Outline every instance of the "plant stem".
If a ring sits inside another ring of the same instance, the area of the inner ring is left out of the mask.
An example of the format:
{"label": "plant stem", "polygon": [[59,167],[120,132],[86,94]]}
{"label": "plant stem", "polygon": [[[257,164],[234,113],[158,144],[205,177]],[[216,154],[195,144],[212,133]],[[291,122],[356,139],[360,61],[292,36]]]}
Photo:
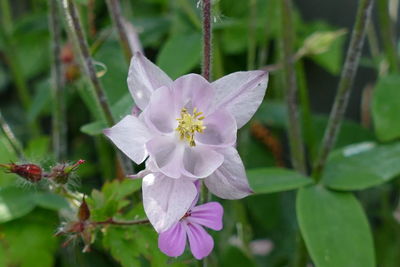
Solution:
{"label": "plant stem", "polygon": [[[77,43],[78,49],[80,53],[83,60],[82,61],[83,66],[91,82],[95,92],[96,99],[100,106],[102,110],[106,122],[108,126],[112,127],[115,123],[104,89],[99,80],[97,76],[93,61],[90,55],[88,44],[87,44],[79,18],[77,10],[72,0],[63,0],[63,6],[68,22],[70,29],[74,36]],[[117,159],[121,166],[124,170],[124,175],[127,175],[128,173],[132,173],[132,168],[128,159],[119,152],[117,150]]]}
{"label": "plant stem", "polygon": [[93,225],[105,225],[109,224],[114,225],[122,225],[120,226],[127,225],[133,225],[148,224],[149,222],[149,220],[147,219],[136,220],[128,221],[116,221],[112,218],[110,218],[104,221],[92,222]]}
{"label": "plant stem", "polygon": [[297,101],[297,92],[298,90],[296,82],[296,75],[294,65],[293,49],[294,35],[292,17],[292,5],[291,0],[283,0],[281,3],[281,10],[283,38],[284,75],[286,84],[286,101],[288,112],[288,117],[289,121],[288,130],[291,153],[291,160],[294,168],[301,173],[306,174],[306,167],[304,150]]}
{"label": "plant stem", "polygon": [[256,21],[256,17],[257,0],[249,0],[248,5],[249,3],[249,11],[248,34],[248,40],[247,61],[247,70],[253,70],[255,66],[256,50]]}
{"label": "plant stem", "polygon": [[211,44],[212,38],[211,34],[212,30],[211,21],[211,0],[203,0],[203,7],[202,5],[203,13],[203,59],[202,74],[205,79],[209,81],[211,81],[210,72],[211,74]]}
{"label": "plant stem", "polygon": [[49,26],[52,39],[52,59],[53,97],[53,108],[52,125],[53,147],[56,160],[65,160],[67,147],[66,142],[66,116],[65,112],[64,89],[64,82],[62,72],[62,67],[60,59],[61,41],[61,23],[59,17],[59,13],[57,0],[48,0],[49,8]]}
{"label": "plant stem", "polygon": [[373,3],[373,0],[360,0],[356,17],[355,25],[353,30],[351,39],[343,69],[339,83],[337,92],[328,123],[313,169],[312,176],[317,182],[319,181],[326,161],[329,153],[333,147],[347,106],[358,65],[359,59],[360,58],[368,24],[370,20]]}
{"label": "plant stem", "polygon": [[22,146],[18,139],[16,137],[12,130],[0,111],[0,126],[5,136],[11,145],[14,150],[16,154],[20,159],[24,159],[24,154]]}
{"label": "plant stem", "polygon": [[106,0],[109,12],[111,16],[113,23],[116,28],[117,29],[121,45],[123,49],[126,58],[129,63],[133,55],[134,54],[130,43],[129,42],[129,38],[128,38],[126,29],[124,23],[124,19],[121,12],[121,8],[119,0]]}
{"label": "plant stem", "polygon": [[396,45],[394,35],[393,26],[390,19],[389,9],[389,5],[388,0],[379,0],[377,5],[378,9],[379,21],[384,48],[386,53],[386,58],[389,64],[392,71],[399,72],[399,64],[398,57],[396,51]]}

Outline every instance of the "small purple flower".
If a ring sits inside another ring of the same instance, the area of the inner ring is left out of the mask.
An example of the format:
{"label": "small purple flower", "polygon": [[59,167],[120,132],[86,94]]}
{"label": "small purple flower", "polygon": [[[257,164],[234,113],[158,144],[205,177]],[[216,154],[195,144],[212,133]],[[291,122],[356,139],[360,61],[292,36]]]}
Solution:
{"label": "small purple flower", "polygon": [[128,115],[111,128],[104,130],[105,134],[113,143],[136,163],[140,164],[147,158],[142,188],[144,207],[150,221],[158,232],[164,231],[183,216],[196,196],[196,190],[192,182],[197,179],[204,179],[204,183],[213,194],[226,199],[236,199],[245,197],[252,192],[249,186],[242,161],[235,147],[237,130],[249,121],[263,100],[269,76],[263,71],[236,72],[210,83],[198,74],[187,74],[173,81],[161,70],[141,54],[137,52],[131,62],[128,78],[128,86],[136,105],[142,112]]}
{"label": "small purple flower", "polygon": [[214,242],[212,238],[205,230],[203,226],[217,231],[221,230],[223,226],[222,222],[223,212],[223,207],[217,202],[209,202],[198,206],[192,206],[179,221],[166,231],[159,234],[158,243],[160,250],[170,257],[176,257],[182,255],[186,245],[186,240],[188,236],[191,251],[196,259],[201,259],[209,255],[214,247]]}

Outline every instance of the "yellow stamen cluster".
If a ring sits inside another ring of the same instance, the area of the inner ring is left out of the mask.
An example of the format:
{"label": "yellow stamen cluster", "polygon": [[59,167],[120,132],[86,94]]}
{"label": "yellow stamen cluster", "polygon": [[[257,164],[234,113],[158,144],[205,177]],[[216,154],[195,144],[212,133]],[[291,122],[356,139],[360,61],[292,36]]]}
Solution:
{"label": "yellow stamen cluster", "polygon": [[204,114],[202,112],[198,112],[196,107],[193,110],[193,114],[189,113],[185,107],[181,111],[181,118],[178,118],[177,120],[179,124],[176,130],[180,135],[180,139],[188,141],[190,146],[195,146],[194,134],[197,132],[202,133],[206,127],[202,125],[204,124],[202,120],[206,117],[200,115]]}

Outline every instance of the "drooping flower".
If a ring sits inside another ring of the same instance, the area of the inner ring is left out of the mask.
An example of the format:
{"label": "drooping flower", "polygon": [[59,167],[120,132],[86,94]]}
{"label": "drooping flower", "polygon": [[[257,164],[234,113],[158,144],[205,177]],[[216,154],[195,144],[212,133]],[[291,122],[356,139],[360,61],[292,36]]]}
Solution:
{"label": "drooping flower", "polygon": [[173,81],[161,70],[140,53],[136,53],[131,62],[128,78],[128,86],[136,105],[142,112],[138,115],[128,115],[113,127],[103,131],[117,147],[138,164],[146,160],[146,174],[150,172],[143,180],[143,192],[144,206],[150,221],[159,233],[164,231],[183,216],[195,197],[196,191],[192,183],[196,179],[202,178],[210,191],[221,198],[236,199],[244,197],[251,193],[240,156],[235,148],[237,129],[247,123],[260,105],[264,96],[269,76],[263,71],[236,72],[209,84],[202,76],[195,74],[185,75]]}
{"label": "drooping flower", "polygon": [[209,202],[201,205],[195,206],[198,199],[197,197],[192,205],[182,218],[166,231],[159,234],[158,244],[161,251],[171,257],[176,257],[182,255],[186,246],[186,240],[189,240],[190,249],[193,255],[197,259],[202,259],[210,254],[214,246],[214,242],[211,236],[206,231],[202,226],[218,231],[222,229],[223,207],[217,202]]}

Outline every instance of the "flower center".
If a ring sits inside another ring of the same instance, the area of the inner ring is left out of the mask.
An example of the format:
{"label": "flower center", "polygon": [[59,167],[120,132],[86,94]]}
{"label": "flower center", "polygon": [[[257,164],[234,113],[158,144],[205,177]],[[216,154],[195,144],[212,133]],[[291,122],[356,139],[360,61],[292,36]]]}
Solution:
{"label": "flower center", "polygon": [[197,108],[194,108],[192,114],[189,113],[186,108],[182,108],[181,113],[181,118],[177,118],[178,124],[178,128],[177,126],[176,131],[180,134],[180,138],[181,140],[185,140],[190,143],[188,144],[192,147],[196,145],[194,139],[194,134],[197,132],[202,133],[205,128],[207,128],[203,125],[203,121],[202,121],[205,117],[200,115],[204,114],[203,113],[197,111]]}

